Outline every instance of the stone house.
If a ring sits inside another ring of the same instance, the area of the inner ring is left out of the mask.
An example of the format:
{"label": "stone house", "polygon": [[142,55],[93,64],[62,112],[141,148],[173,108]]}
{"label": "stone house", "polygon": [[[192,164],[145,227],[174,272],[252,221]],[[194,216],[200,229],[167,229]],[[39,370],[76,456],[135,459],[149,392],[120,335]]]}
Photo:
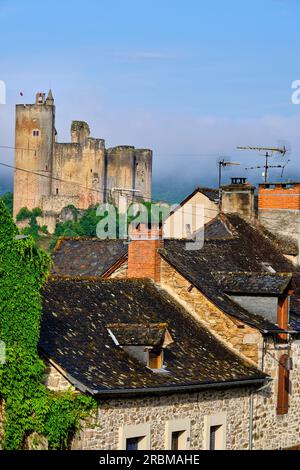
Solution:
{"label": "stone house", "polygon": [[[206,223],[213,219],[219,212],[219,190],[213,189],[212,188],[198,187],[179,204],[171,213],[169,217],[165,220],[164,227],[164,236],[167,238],[187,238],[199,228],[199,222]],[[197,208],[204,208],[199,212],[197,212]],[[203,221],[199,221],[199,218],[203,218]]]}
{"label": "stone house", "polygon": [[56,390],[64,390],[70,387],[93,396],[99,401],[99,408],[89,422],[85,422],[81,431],[72,442],[71,449],[104,449],[108,450],[125,449],[174,449],[248,449],[251,441],[251,423],[254,418],[251,406],[253,397],[270,379],[252,363],[226,346],[166,292],[150,280],[140,279],[105,280],[97,279],[69,279],[54,277],[49,280],[42,293],[44,308],[40,344],[41,353],[48,364],[47,387]]}
{"label": "stone house", "polygon": [[[294,265],[282,254],[280,243],[267,232],[234,214],[221,214],[205,226],[205,243],[201,250],[186,250],[186,240],[163,240],[158,236],[146,237],[147,228],[140,227],[131,233],[131,241],[128,247],[128,254],[121,253],[119,264],[113,259],[112,268],[103,273],[104,277],[123,278],[152,278],[156,284],[167,292],[196,320],[213,334],[220,342],[240,356],[245,358],[273,379],[261,392],[252,395],[254,416],[249,447],[259,449],[285,448],[299,445],[299,351],[300,316],[299,277]],[[73,243],[64,240],[56,254],[64,258],[64,243]],[[76,273],[80,278],[83,274],[80,269]],[[108,242],[98,240],[99,244]],[[76,252],[74,248],[72,259]]]}

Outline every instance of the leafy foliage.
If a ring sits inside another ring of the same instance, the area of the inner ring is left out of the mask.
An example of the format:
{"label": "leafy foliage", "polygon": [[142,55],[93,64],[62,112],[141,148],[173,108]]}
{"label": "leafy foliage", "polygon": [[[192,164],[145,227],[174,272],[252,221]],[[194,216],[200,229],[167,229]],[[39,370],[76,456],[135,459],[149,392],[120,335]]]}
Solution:
{"label": "leafy foliage", "polygon": [[38,354],[38,344],[40,331],[41,309],[40,290],[47,278],[50,261],[49,255],[38,249],[32,237],[24,239],[18,237],[18,231],[4,203],[0,200],[0,340],[4,342],[6,347],[6,362],[0,366],[0,392],[5,404],[5,435],[3,445],[4,449],[17,449],[22,448],[26,436],[35,431],[44,435],[48,438],[50,448],[56,449],[65,447],[70,433],[78,428],[81,418],[85,417],[95,404],[91,398],[77,395],[69,391],[62,394],[56,394],[47,390],[43,382],[45,371],[45,367]]}
{"label": "leafy foliage", "polygon": [[42,232],[46,234],[47,232],[48,234],[47,227],[45,226],[40,227],[37,222],[37,217],[41,217],[43,214],[42,210],[39,208],[35,208],[31,211],[26,207],[22,207],[16,217],[17,222],[26,221],[24,220],[29,220],[29,226],[24,228],[22,231],[23,234],[32,236],[33,239],[37,241],[39,238],[39,233]]}
{"label": "leafy foliage", "polygon": [[9,192],[6,192],[1,198],[9,212],[11,215],[13,212],[13,193]]}
{"label": "leafy foliage", "polygon": [[[98,206],[92,206],[86,210],[80,218],[78,216],[78,210],[73,206],[68,206],[73,208],[74,221],[67,221],[63,223],[57,223],[54,235],[50,246],[50,250],[54,248],[59,238],[63,236],[66,237],[97,237],[97,224],[108,215],[106,211],[103,215],[97,215]],[[150,202],[143,202],[142,205],[145,209],[146,218],[145,222],[155,221],[161,223],[166,216],[169,215],[169,206],[165,204],[165,207],[159,206]],[[118,239],[124,236],[124,225],[126,226],[124,214],[119,214],[116,208],[116,224],[117,222],[116,233]],[[140,212],[138,212],[134,215],[127,215],[127,223],[128,224],[140,216]],[[133,212],[130,205],[128,210],[129,214]]]}

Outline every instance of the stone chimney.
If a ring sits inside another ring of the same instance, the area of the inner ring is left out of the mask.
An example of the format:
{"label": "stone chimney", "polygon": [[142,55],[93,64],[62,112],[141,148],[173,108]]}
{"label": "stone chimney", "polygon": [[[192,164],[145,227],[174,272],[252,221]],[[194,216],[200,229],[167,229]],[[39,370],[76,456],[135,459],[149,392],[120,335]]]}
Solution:
{"label": "stone chimney", "polygon": [[236,213],[242,217],[248,219],[254,219],[255,215],[255,200],[254,196],[255,190],[255,186],[253,186],[248,183],[246,178],[231,178],[231,184],[226,186],[222,186],[221,209],[222,213]]}
{"label": "stone chimney", "polygon": [[161,259],[158,250],[162,245],[162,228],[157,224],[153,224],[150,226],[145,223],[141,223],[137,226],[131,224],[129,227],[129,238],[130,242],[128,250],[128,278],[150,278],[156,282],[160,282],[160,273]]}

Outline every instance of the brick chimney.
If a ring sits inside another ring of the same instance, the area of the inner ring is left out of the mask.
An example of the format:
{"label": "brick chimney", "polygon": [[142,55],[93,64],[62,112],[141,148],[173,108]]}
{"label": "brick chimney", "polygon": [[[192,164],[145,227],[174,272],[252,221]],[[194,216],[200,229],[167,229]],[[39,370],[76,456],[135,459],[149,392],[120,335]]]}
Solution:
{"label": "brick chimney", "polygon": [[128,278],[150,278],[156,282],[160,282],[160,273],[161,259],[158,250],[162,245],[162,228],[157,224],[152,224],[150,228],[147,223],[141,223],[136,226],[132,223],[129,227],[129,239],[130,241],[128,251]]}
{"label": "brick chimney", "polygon": [[278,236],[283,236],[290,240],[290,243],[286,243],[284,254],[296,264],[300,265],[300,182],[276,182],[274,183],[265,183],[259,184],[258,197],[258,215],[260,223],[266,227],[271,232]]}
{"label": "brick chimney", "polygon": [[254,195],[255,191],[255,187],[247,183],[247,178],[231,178],[231,184],[222,187],[221,211],[224,213],[236,213],[242,217],[248,219],[253,219],[255,215],[255,200]]}

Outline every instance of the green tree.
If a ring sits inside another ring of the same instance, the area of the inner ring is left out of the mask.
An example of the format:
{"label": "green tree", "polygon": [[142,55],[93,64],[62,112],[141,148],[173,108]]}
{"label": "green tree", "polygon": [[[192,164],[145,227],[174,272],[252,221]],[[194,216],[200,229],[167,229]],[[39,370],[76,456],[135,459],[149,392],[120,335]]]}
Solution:
{"label": "green tree", "polygon": [[1,198],[8,210],[11,215],[13,212],[13,193],[9,192],[6,192]]}

